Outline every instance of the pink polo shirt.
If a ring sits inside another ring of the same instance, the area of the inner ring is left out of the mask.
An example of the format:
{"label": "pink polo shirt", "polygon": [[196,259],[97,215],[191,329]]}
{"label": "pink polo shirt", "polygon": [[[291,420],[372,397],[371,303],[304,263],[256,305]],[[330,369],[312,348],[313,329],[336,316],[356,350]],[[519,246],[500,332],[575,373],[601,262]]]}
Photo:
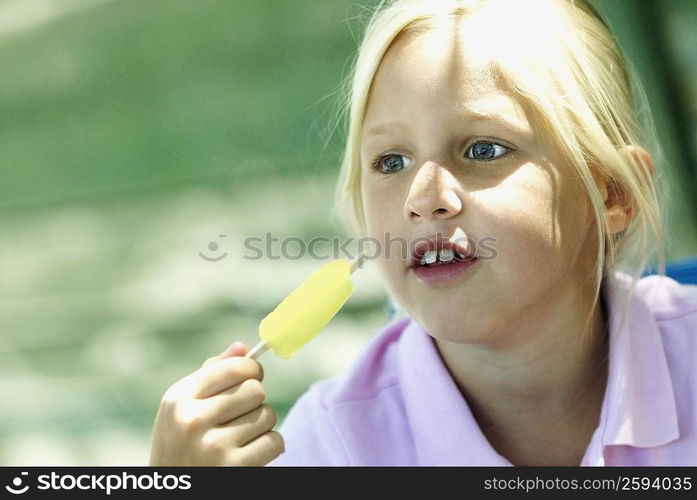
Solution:
{"label": "pink polo shirt", "polygon": [[[374,336],[365,350],[345,373],[313,384],[295,404],[280,427],[287,451],[269,465],[513,465],[494,450],[480,429],[467,404],[440,358],[432,339],[419,324],[407,317],[392,321]],[[608,381],[598,426],[589,443],[581,465],[600,466],[697,465],[697,286],[682,285],[667,277],[649,276],[641,279],[631,300],[628,320],[620,331],[620,299],[627,294],[629,276],[615,272],[613,277],[603,282],[602,293],[610,318]]]}

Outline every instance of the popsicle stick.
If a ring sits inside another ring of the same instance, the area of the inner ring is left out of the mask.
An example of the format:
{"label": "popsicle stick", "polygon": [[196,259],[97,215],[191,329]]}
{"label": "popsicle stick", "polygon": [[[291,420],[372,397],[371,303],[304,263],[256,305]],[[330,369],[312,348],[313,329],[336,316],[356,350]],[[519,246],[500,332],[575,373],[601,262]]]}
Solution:
{"label": "popsicle stick", "polygon": [[[262,340],[254,346],[254,348],[245,355],[246,358],[256,359],[269,349],[268,348],[267,344]],[[365,259],[365,254],[361,253],[352,263],[350,269],[351,274],[361,267]]]}
{"label": "popsicle stick", "polygon": [[362,253],[352,262],[350,270],[351,270],[351,274],[361,267],[365,259],[365,255],[366,254]]}
{"label": "popsicle stick", "polygon": [[258,343],[255,346],[252,350],[247,353],[244,357],[253,359],[257,359],[260,356],[267,350],[268,350],[268,346],[266,344],[263,340]]}

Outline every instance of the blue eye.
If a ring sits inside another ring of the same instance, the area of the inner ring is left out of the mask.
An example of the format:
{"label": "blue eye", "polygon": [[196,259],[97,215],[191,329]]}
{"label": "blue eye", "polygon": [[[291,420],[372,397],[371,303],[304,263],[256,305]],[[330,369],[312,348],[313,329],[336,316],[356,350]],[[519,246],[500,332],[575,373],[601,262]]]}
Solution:
{"label": "blue eye", "polygon": [[468,158],[472,160],[485,162],[496,159],[504,155],[510,151],[510,149],[504,146],[488,141],[479,141],[475,143],[468,149],[467,154]]}
{"label": "blue eye", "polygon": [[388,154],[386,155],[382,155],[377,157],[372,164],[372,168],[380,173],[387,174],[394,173],[408,167],[411,163],[411,160],[402,155],[394,154]]}

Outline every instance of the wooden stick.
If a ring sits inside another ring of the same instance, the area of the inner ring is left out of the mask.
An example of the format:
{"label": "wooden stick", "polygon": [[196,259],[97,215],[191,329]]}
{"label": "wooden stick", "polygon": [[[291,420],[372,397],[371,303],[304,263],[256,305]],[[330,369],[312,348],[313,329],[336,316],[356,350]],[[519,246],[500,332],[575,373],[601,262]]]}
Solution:
{"label": "wooden stick", "polygon": [[362,253],[352,262],[351,267],[351,274],[361,267],[365,259],[365,255],[366,254]]}
{"label": "wooden stick", "polygon": [[263,340],[256,344],[254,348],[245,355],[246,358],[256,359],[260,356],[267,350],[268,350],[268,346],[266,344]]}

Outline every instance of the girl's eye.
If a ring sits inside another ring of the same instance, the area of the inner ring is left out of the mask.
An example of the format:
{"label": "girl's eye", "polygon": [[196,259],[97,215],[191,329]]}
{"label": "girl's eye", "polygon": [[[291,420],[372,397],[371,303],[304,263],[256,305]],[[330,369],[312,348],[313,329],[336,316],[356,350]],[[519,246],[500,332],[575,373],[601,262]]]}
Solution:
{"label": "girl's eye", "polygon": [[479,141],[475,143],[468,149],[467,154],[468,158],[472,160],[484,162],[496,159],[506,154],[511,151],[510,148],[488,141]]}
{"label": "girl's eye", "polygon": [[411,163],[410,159],[402,155],[394,154],[388,154],[377,157],[373,163],[372,168],[384,174],[394,173],[408,167]]}

